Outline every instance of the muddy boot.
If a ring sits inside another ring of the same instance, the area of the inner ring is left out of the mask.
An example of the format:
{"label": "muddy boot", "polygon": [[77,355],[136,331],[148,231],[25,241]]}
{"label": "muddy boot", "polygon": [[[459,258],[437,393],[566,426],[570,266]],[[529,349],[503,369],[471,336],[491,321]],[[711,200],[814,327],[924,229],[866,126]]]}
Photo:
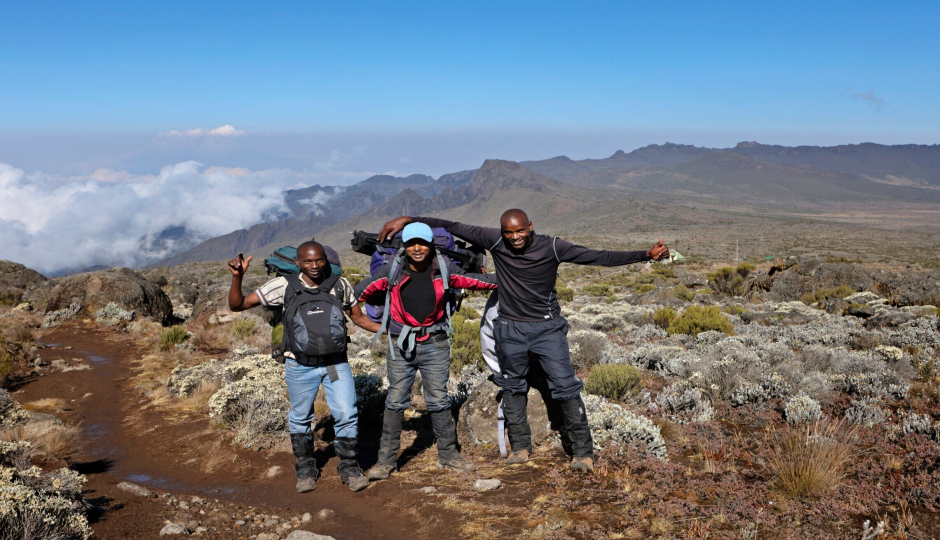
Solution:
{"label": "muddy boot", "polygon": [[473,471],[476,467],[462,459],[457,448],[457,439],[456,424],[450,409],[440,410],[430,413],[434,433],[437,440],[438,454],[438,468],[464,473]]}
{"label": "muddy boot", "polygon": [[339,460],[337,468],[343,483],[348,484],[352,491],[360,491],[369,486],[369,479],[363,473],[357,462],[357,438],[337,437],[334,442],[334,448]]}
{"label": "muddy boot", "polygon": [[311,491],[316,488],[317,482],[316,483],[318,473],[314,456],[314,448],[312,434],[308,433],[301,433],[297,434],[291,434],[291,443],[293,453],[297,459],[295,466],[295,472],[298,479],[296,486],[298,492],[303,493]]}
{"label": "muddy boot", "polygon": [[579,395],[577,398],[560,402],[561,407],[564,417],[565,426],[571,446],[573,456],[571,468],[575,470],[593,470],[593,442],[583,402]]}
{"label": "muddy boot", "polygon": [[526,463],[532,450],[531,435],[531,430],[527,420],[527,394],[515,395],[504,391],[502,402],[510,444],[512,451],[507,460],[507,464],[512,465]]}

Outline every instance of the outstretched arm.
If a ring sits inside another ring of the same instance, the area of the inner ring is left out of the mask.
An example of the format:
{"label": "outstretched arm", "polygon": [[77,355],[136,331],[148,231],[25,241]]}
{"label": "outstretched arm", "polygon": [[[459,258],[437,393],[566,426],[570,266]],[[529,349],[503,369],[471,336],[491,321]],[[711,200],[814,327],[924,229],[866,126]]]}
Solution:
{"label": "outstretched arm", "polygon": [[229,307],[231,311],[235,312],[247,310],[260,305],[261,301],[256,292],[252,292],[247,297],[243,295],[241,288],[244,274],[247,272],[252,256],[245,259],[242,253],[239,253],[237,258],[232,259],[228,263],[228,268],[232,272],[233,276],[228,298]]}
{"label": "outstretched arm", "polygon": [[379,234],[379,242],[392,237],[400,231],[408,224],[414,222],[424,223],[433,228],[442,228],[459,238],[487,249],[491,248],[499,241],[501,234],[500,229],[475,226],[432,217],[414,217],[402,216],[385,224]]}
{"label": "outstretched arm", "polygon": [[652,260],[661,260],[669,255],[668,248],[663,244],[662,239],[649,250],[643,251],[626,251],[592,250],[561,239],[555,238],[553,242],[554,253],[559,262],[568,262],[576,264],[606,266],[617,266]]}

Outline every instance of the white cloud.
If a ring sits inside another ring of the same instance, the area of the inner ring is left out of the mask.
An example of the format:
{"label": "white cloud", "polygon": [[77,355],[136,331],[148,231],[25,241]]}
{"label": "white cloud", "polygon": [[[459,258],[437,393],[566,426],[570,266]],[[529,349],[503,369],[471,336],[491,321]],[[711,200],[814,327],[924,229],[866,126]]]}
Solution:
{"label": "white cloud", "polygon": [[289,170],[250,171],[243,169],[207,168],[192,161],[166,167],[148,181],[123,171],[99,170],[84,179],[68,181],[40,173],[29,173],[0,162],[0,258],[17,261],[47,274],[97,265],[138,266],[174,251],[174,245],[160,238],[160,233],[170,227],[184,227],[194,241],[200,241],[269,220],[287,211],[282,190],[297,184],[298,177]]}
{"label": "white cloud", "polygon": [[160,136],[169,137],[189,137],[193,138],[202,137],[231,137],[245,135],[245,131],[236,129],[234,126],[228,124],[212,129],[197,128],[184,131],[178,131],[174,130],[159,133]]}

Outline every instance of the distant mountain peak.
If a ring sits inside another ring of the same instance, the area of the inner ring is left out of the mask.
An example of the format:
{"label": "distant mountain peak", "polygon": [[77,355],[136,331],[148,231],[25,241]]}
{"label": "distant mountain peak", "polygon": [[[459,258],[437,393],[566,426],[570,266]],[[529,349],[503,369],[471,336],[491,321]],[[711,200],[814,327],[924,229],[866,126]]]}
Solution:
{"label": "distant mountain peak", "polygon": [[742,142],[737,143],[736,148],[742,148],[755,147],[762,146],[762,144],[758,142],[754,141],[742,141]]}

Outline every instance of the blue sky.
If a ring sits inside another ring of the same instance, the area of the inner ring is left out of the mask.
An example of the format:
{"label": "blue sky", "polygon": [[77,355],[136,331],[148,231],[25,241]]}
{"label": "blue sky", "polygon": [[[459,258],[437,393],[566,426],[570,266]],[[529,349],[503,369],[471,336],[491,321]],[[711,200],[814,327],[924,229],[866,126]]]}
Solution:
{"label": "blue sky", "polygon": [[[728,147],[743,139],[782,144],[897,143],[940,143],[940,71],[938,67],[940,2],[787,2],[766,6],[759,2],[479,2],[467,3],[421,2],[4,2],[0,18],[0,160],[15,166],[64,173],[86,173],[99,164],[155,174],[159,159],[221,160],[213,165],[259,167],[268,161],[244,158],[251,149],[312,168],[336,153],[361,156],[361,171],[427,172],[433,174],[477,166],[480,156],[527,160],[565,153],[576,158],[609,156],[613,151],[669,141]],[[187,138],[171,153],[158,133],[214,128],[230,124],[246,135],[226,153]],[[442,137],[459,147],[443,149],[446,160],[428,154]],[[367,162],[383,151],[393,157]]]}

